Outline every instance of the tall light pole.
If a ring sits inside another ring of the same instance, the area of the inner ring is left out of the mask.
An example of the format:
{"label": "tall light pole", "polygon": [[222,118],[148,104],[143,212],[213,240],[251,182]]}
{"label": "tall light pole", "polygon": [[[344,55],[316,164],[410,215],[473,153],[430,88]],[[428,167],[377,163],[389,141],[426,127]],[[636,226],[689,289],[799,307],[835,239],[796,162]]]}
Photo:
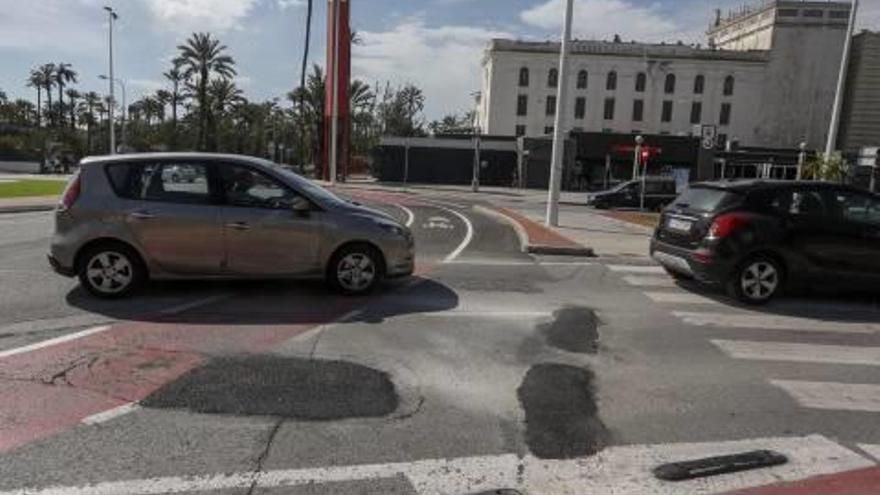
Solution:
{"label": "tall light pole", "polygon": [[546,218],[547,226],[558,226],[559,206],[559,199],[561,186],[565,148],[564,135],[565,113],[568,109],[568,75],[569,71],[568,60],[572,27],[573,7],[573,0],[567,0],[560,51],[559,69],[557,85],[557,100],[551,163],[550,180]]}
{"label": "tall light pole", "polygon": [[849,21],[838,78],[836,92],[825,152],[827,160],[836,149],[837,139],[844,95],[846,78],[849,65],[849,60],[859,1],[860,0],[853,0],[852,3]]}
{"label": "tall light pole", "polygon": [[114,104],[115,100],[114,93],[114,74],[113,51],[113,33],[114,21],[118,19],[118,16],[112,7],[106,6],[103,9],[108,12],[109,24],[108,30],[109,32],[109,75],[108,80],[111,105],[109,105],[108,113],[110,125],[109,126],[110,154],[116,154],[115,122],[114,117]]}
{"label": "tall light pole", "polygon": [[341,8],[340,2],[337,1],[334,8],[333,35],[333,48],[334,52],[332,70],[332,91],[331,117],[330,156],[330,183],[335,185],[337,180],[338,157],[339,105],[339,76],[340,34]]}
{"label": "tall light pole", "polygon": [[[126,87],[123,81],[114,77],[111,82],[119,85],[122,93],[122,106],[121,141],[121,146],[127,144],[126,135],[127,113],[127,106]],[[111,80],[111,78],[106,75],[98,75],[99,79],[104,80]],[[115,102],[111,93],[111,102],[115,104]]]}

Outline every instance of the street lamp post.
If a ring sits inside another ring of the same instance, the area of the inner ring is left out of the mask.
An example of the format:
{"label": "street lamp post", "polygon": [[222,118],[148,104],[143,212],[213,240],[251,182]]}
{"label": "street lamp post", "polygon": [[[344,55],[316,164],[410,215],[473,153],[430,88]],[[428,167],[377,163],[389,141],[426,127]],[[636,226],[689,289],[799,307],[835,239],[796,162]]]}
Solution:
{"label": "street lamp post", "polygon": [[472,182],[472,192],[479,192],[480,178],[479,178],[481,163],[481,128],[477,125],[474,129],[475,146]]}
{"label": "street lamp post", "polygon": [[635,139],[634,156],[633,163],[632,176],[632,180],[637,180],[639,171],[641,156],[642,146],[644,142],[644,136],[638,135]]}
{"label": "street lamp post", "polygon": [[562,181],[563,166],[565,150],[565,143],[563,137],[566,113],[569,109],[567,96],[568,90],[568,80],[569,66],[568,62],[571,38],[573,11],[573,0],[567,0],[564,18],[562,38],[561,42],[557,90],[557,97],[550,175],[550,184],[546,217],[546,224],[550,226],[557,226],[559,217],[559,200]]}
{"label": "street lamp post", "polygon": [[[122,112],[121,135],[121,146],[127,144],[126,134],[127,114],[127,94],[126,87],[123,81],[114,77],[112,80],[111,86],[112,88],[114,83],[119,85],[122,93]],[[98,75],[99,79],[106,80],[111,80],[111,78],[106,75]],[[111,92],[111,101],[110,110],[112,113],[112,109],[115,104],[115,101]],[[114,147],[114,154],[115,152],[115,145]],[[112,123],[112,116],[111,121]]]}
{"label": "street lamp post", "polygon": [[799,149],[797,171],[796,180],[800,181],[803,177],[804,168],[806,160],[806,153],[807,143],[802,141],[799,145]]}
{"label": "street lamp post", "polygon": [[116,154],[115,122],[114,115],[113,102],[115,102],[114,91],[114,73],[113,50],[113,33],[114,21],[118,19],[118,16],[112,7],[106,6],[103,9],[108,12],[109,24],[109,74],[108,81],[111,104],[108,110],[109,122],[110,155]]}

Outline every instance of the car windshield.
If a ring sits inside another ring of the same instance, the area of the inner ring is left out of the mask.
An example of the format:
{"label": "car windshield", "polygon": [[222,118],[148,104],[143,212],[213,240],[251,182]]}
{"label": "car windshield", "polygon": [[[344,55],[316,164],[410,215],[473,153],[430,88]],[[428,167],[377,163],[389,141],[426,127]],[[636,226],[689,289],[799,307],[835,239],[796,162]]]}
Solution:
{"label": "car windshield", "polygon": [[345,204],[351,202],[341,198],[327,189],[299,175],[285,167],[275,163],[268,162],[267,164],[277,172],[286,177],[295,183],[297,188],[311,198],[320,202],[330,204]]}
{"label": "car windshield", "polygon": [[689,187],[674,201],[674,205],[696,211],[709,212],[717,211],[723,205],[736,199],[739,195],[735,193],[722,189],[706,187]]}

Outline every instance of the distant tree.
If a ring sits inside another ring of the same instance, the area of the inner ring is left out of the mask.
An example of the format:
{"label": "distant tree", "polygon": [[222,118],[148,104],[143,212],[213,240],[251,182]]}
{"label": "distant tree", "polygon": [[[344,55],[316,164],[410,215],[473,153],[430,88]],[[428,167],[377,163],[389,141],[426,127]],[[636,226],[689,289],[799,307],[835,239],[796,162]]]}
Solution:
{"label": "distant tree", "polygon": [[384,134],[402,136],[425,136],[424,121],[422,115],[425,100],[422,90],[414,85],[408,84],[394,91],[387,87],[379,111],[382,122],[382,127]]}
{"label": "distant tree", "polygon": [[67,107],[69,112],[69,122],[71,130],[76,128],[76,114],[77,102],[81,96],[80,92],[73,88],[69,88],[64,92],[68,99]]}
{"label": "distant tree", "polygon": [[176,150],[177,140],[178,109],[185,98],[183,91],[183,87],[186,81],[186,78],[181,68],[182,62],[179,60],[175,60],[171,69],[162,75],[172,84],[172,88],[170,92],[171,97],[169,103],[171,105],[172,117],[172,127],[170,137],[171,148]]}
{"label": "distant tree", "polygon": [[472,127],[472,121],[467,114],[460,116],[457,114],[448,114],[438,121],[438,120],[433,121],[428,125],[428,129],[435,134],[445,134],[458,131],[461,131]]}
{"label": "distant tree", "polygon": [[165,111],[168,105],[172,102],[173,98],[171,92],[163,89],[160,89],[155,92],[153,96],[157,103],[161,104],[162,109],[160,115],[160,119],[163,124],[165,121],[166,115]]}
{"label": "distant tree", "polygon": [[849,169],[848,165],[840,153],[834,153],[828,156],[824,153],[820,153],[807,161],[804,167],[803,178],[808,179],[841,183],[847,178]]}
{"label": "distant tree", "polygon": [[294,103],[295,108],[294,119],[298,137],[300,153],[300,163],[313,162],[319,170],[323,159],[324,119],[325,83],[324,73],[320,66],[314,65],[311,72],[306,79],[306,86],[297,88],[286,96]]}
{"label": "distant tree", "polygon": [[87,141],[86,148],[90,154],[92,151],[92,139],[93,127],[96,123],[95,117],[95,113],[101,104],[101,96],[93,90],[82,95],[82,104],[86,118],[87,134]]}
{"label": "distant tree", "polygon": [[59,126],[64,124],[64,106],[63,99],[64,89],[67,84],[76,83],[78,76],[77,72],[73,70],[71,64],[67,63],[60,63],[55,67],[54,76],[54,82],[58,89],[58,100],[59,104],[58,121]]}
{"label": "distant tree", "polygon": [[207,130],[211,123],[212,115],[210,108],[208,90],[211,76],[216,74],[221,77],[230,79],[236,75],[235,62],[231,56],[224,54],[228,47],[222,44],[209,33],[193,33],[186,43],[177,47],[180,53],[177,59],[180,63],[185,78],[190,81],[194,88],[198,107],[198,147],[203,150],[208,148],[208,141]]}

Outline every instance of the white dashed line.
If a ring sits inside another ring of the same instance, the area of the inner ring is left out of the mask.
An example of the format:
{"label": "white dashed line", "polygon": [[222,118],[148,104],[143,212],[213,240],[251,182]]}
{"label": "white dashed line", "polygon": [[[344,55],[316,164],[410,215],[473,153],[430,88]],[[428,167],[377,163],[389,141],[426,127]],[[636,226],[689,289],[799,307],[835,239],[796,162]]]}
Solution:
{"label": "white dashed line", "polygon": [[135,402],[133,402],[99,413],[84,418],[81,422],[88,425],[95,425],[107,422],[140,409],[140,406]]}
{"label": "white dashed line", "polygon": [[710,305],[715,304],[719,304],[716,300],[700,295],[687,292],[645,292],[646,296],[656,302],[670,304],[706,304]]}
{"label": "white dashed line", "polygon": [[100,326],[60,337],[17,348],[0,351],[0,358],[5,358],[26,353],[53,346],[80,339],[92,335],[104,332],[110,329],[110,326]]}
{"label": "white dashed line", "polygon": [[672,314],[689,324],[699,326],[760,329],[767,330],[781,330],[813,332],[869,334],[880,332],[880,324],[853,322],[845,322],[827,321],[815,319],[764,314],[701,312],[690,312],[676,311]]}
{"label": "white dashed line", "polygon": [[828,410],[870,412],[875,413],[880,412],[880,385],[801,381],[793,380],[770,380],[770,383],[782,389],[795,399],[802,406],[808,408]]}
{"label": "white dashed line", "polygon": [[669,277],[661,277],[645,276],[630,275],[622,277],[623,281],[630,285],[640,287],[656,287],[673,288],[677,286],[675,280]]}

